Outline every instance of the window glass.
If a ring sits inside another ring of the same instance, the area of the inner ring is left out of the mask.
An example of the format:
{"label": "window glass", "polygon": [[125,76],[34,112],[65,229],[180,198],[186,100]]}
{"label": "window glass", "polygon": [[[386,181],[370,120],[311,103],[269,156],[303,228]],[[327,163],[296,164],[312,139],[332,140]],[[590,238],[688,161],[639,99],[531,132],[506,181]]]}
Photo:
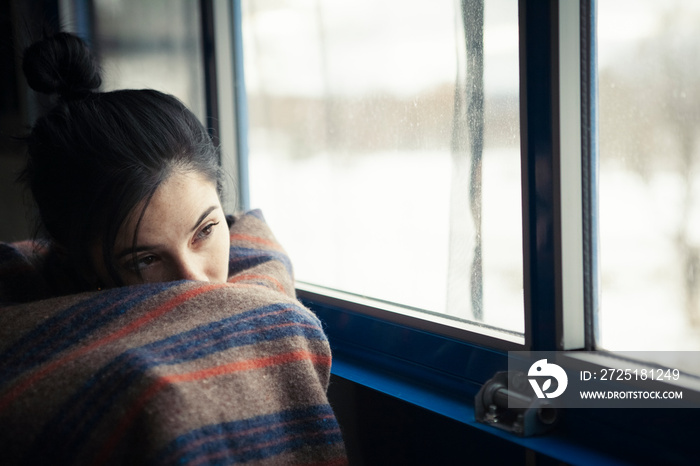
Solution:
{"label": "window glass", "polygon": [[518,1],[388,0],[246,0],[242,2],[245,82],[248,95],[251,204],[260,208],[294,261],[297,280],[427,311],[458,321],[475,321],[514,332],[524,331],[522,263],[518,43]]}
{"label": "window glass", "polygon": [[700,3],[691,1],[607,0],[598,3],[598,21],[600,156],[599,202],[601,294],[600,317],[600,346],[613,350],[700,350],[700,59]]}
{"label": "window glass", "polygon": [[183,0],[94,0],[94,45],[99,54],[103,68],[103,89],[108,90],[130,88],[150,88],[174,95],[181,100],[203,121],[205,116],[203,73],[198,2]]}

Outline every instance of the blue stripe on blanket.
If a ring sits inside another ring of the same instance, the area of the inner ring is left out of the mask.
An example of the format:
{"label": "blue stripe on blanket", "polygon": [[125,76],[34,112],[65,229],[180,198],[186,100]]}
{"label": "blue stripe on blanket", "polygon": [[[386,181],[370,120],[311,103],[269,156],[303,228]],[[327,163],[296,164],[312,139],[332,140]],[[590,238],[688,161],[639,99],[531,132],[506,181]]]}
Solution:
{"label": "blue stripe on blanket", "polygon": [[48,319],[21,338],[0,355],[3,364],[0,370],[0,386],[7,383],[15,377],[45,362],[67,348],[77,343],[126,313],[144,300],[177,284],[176,282],[153,284],[147,287],[125,287],[112,289],[95,294]]}
{"label": "blue stripe on blanket", "polygon": [[237,421],[211,425],[189,432],[175,439],[154,458],[153,465],[167,465],[210,464],[223,465],[264,459],[290,451],[316,445],[340,443],[342,439],[338,424],[329,405],[319,405],[309,407],[289,410]]}
{"label": "blue stripe on blanket", "polygon": [[251,268],[263,263],[271,261],[278,261],[283,264],[290,275],[292,274],[292,265],[288,257],[285,253],[266,249],[257,249],[238,247],[231,247],[229,258],[229,276],[233,275],[238,272]]}
{"label": "blue stripe on blanket", "polygon": [[41,462],[42,452],[51,452],[52,458],[60,458],[63,463],[71,464],[80,450],[80,443],[87,439],[109,409],[124,395],[133,383],[142,379],[145,372],[158,366],[172,365],[203,358],[232,348],[297,336],[318,340],[326,340],[318,320],[306,310],[292,303],[280,303],[266,306],[239,314],[223,320],[208,323],[191,330],[124,352],[92,376],[61,408],[45,426],[38,438],[25,464],[37,464]]}

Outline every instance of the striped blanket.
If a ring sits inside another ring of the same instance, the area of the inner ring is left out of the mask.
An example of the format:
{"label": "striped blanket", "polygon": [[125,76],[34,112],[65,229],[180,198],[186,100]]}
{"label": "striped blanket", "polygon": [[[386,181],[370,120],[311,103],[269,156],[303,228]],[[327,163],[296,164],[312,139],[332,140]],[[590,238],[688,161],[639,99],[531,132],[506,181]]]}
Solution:
{"label": "striped blanket", "polygon": [[[239,216],[232,225],[229,284],[214,284],[184,281],[117,288],[0,306],[0,464],[54,465],[63,464],[148,465],[269,464],[346,464],[345,453],[340,430],[326,396],[331,360],[328,343],[317,318],[296,300],[290,262],[270,232],[258,210]],[[7,301],[9,295],[39,279],[26,245],[3,245],[0,249],[0,301]]]}

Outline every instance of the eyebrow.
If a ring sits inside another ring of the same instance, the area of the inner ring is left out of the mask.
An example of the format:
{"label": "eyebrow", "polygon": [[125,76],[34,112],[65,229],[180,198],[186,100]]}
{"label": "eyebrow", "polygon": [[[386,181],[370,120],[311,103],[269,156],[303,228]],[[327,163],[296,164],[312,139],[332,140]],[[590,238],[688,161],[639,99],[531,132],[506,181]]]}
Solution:
{"label": "eyebrow", "polygon": [[217,206],[210,206],[209,208],[204,211],[204,212],[199,218],[194,226],[191,230],[191,232],[194,232],[207,216],[217,208]]}
{"label": "eyebrow", "polygon": [[[152,250],[156,248],[155,246],[143,245],[145,246],[138,246],[134,248],[126,248],[117,254],[115,256],[115,260],[119,260],[128,255],[141,252]],[[191,232],[194,232],[204,220],[207,216],[217,209],[217,206],[211,206],[207,208],[199,218],[191,230]]]}

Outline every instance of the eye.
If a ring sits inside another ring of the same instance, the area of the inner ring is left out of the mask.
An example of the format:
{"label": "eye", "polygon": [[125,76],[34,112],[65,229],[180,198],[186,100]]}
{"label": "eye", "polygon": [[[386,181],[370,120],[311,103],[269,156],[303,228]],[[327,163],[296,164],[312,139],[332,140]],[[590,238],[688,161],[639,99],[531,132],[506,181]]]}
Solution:
{"label": "eye", "polygon": [[139,267],[143,268],[153,264],[156,260],[156,257],[152,255],[149,255],[138,259],[138,263]]}
{"label": "eye", "polygon": [[133,261],[127,262],[124,266],[125,268],[134,272],[148,268],[152,265],[158,260],[157,256],[153,255],[146,255],[137,258]]}
{"label": "eye", "polygon": [[221,222],[213,222],[208,224],[196,233],[195,241],[203,240],[208,238],[213,232],[214,227],[220,223]]}

